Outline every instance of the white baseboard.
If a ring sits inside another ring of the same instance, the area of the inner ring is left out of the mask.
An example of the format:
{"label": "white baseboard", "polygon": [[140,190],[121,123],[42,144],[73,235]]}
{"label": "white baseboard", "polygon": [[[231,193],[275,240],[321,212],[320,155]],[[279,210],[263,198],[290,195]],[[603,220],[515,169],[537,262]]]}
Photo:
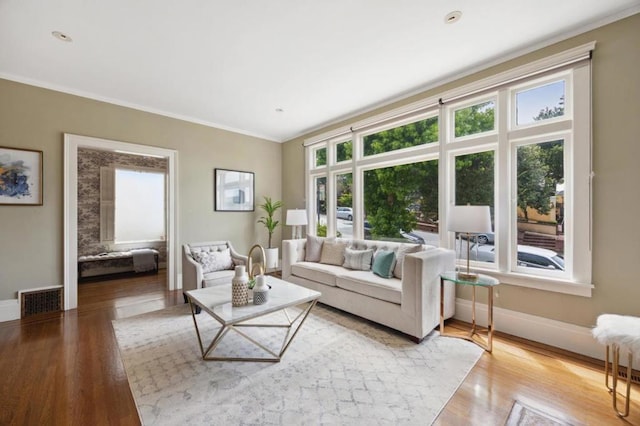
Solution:
{"label": "white baseboard", "polygon": [[[597,359],[604,360],[604,347],[593,338],[590,328],[532,315],[497,307],[494,306],[494,330],[577,353]],[[457,298],[456,303],[456,313],[454,318],[467,322],[471,322],[472,316],[472,301]],[[486,304],[476,303],[476,324],[486,327],[488,320],[488,308]]]}
{"label": "white baseboard", "polygon": [[20,307],[18,299],[11,299],[7,300],[0,300],[0,322],[9,321],[20,319]]}

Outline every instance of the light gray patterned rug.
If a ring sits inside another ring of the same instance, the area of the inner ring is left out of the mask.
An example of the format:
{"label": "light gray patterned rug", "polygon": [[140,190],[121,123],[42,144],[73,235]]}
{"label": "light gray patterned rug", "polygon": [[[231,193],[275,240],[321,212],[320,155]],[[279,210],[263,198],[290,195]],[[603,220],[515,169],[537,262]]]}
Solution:
{"label": "light gray patterned rug", "polygon": [[[333,424],[368,425],[431,424],[481,356],[482,350],[472,343],[459,339],[440,337],[435,331],[419,345],[398,334],[369,322],[320,305],[314,308],[280,363],[233,362],[203,361],[190,312],[187,304],[112,322],[133,394],[143,425],[270,425]],[[218,355],[249,354],[256,355],[254,345],[230,332],[220,344]],[[261,342],[269,341],[269,347],[277,348],[281,337],[271,334],[282,332],[275,329],[255,328]],[[219,326],[203,312],[198,317],[203,332],[212,337]]]}

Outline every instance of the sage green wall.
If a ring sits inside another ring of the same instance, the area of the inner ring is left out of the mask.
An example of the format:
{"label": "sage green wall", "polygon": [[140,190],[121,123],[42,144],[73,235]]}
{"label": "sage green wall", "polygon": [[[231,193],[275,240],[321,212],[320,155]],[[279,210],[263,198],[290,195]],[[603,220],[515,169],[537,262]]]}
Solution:
{"label": "sage green wall", "polygon": [[[640,165],[640,121],[637,116],[640,112],[640,13],[628,18],[580,35],[407,99],[288,142],[283,146],[283,163],[292,165],[283,172],[284,201],[289,204],[301,204],[304,199],[304,164],[301,159],[303,149],[301,145],[304,139],[422,98],[438,94],[447,90],[591,41],[597,42],[593,57],[593,169],[595,173],[593,195],[593,280],[595,287],[591,298],[587,298],[506,285],[501,286],[494,306],[584,326],[593,325],[598,314],[605,312],[640,315],[640,284],[637,264],[640,260],[640,229],[637,218],[640,207]],[[458,296],[470,298],[468,291],[458,289]]]}
{"label": "sage green wall", "polygon": [[[281,200],[281,145],[261,139],[66,94],[0,79],[0,146],[42,150],[44,155],[44,206],[0,206],[0,300],[16,299],[18,290],[51,285],[60,285],[63,281],[63,133],[70,133],[178,150],[178,213],[179,243],[229,238],[240,252],[246,252],[256,241],[266,246],[267,234],[263,226],[255,222],[261,215],[260,210],[245,213],[213,212],[213,169],[217,167],[255,172],[256,192],[256,205],[261,202],[263,194]],[[275,244],[280,245],[280,226],[275,234]]]}

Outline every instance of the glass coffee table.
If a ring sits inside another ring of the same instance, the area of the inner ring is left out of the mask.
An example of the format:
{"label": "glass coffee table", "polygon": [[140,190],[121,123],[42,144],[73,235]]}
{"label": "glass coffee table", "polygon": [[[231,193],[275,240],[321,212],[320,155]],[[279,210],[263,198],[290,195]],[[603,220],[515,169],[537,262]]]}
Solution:
{"label": "glass coffee table", "polygon": [[[231,284],[187,291],[186,295],[189,302],[203,360],[238,361],[279,362],[306,319],[312,308],[316,305],[321,293],[271,276],[266,276],[266,281],[270,288],[267,303],[260,305],[255,305],[251,303],[238,307],[232,306],[231,299]],[[243,357],[213,356],[213,352],[230,330],[232,330],[272,356],[262,357]],[[267,347],[240,329],[244,327],[286,328],[287,331],[279,351],[277,352]],[[201,313],[206,313],[222,325],[208,346],[204,347],[203,340],[196,316],[196,306],[201,309]],[[277,324],[255,323],[247,322],[279,311],[284,311],[286,322]],[[301,305],[307,305],[292,318],[286,309]]]}
{"label": "glass coffee table", "polygon": [[[446,272],[440,275],[441,286],[440,301],[440,326],[439,331],[441,336],[462,338],[473,342],[480,346],[488,352],[492,352],[493,322],[493,288],[501,283],[499,280],[490,276],[482,274],[478,274],[476,279],[470,279],[454,271]],[[470,331],[466,334],[444,333],[444,285],[445,281],[449,281],[459,285],[463,285],[472,286],[472,323]],[[483,287],[487,289],[488,293],[488,322],[486,330],[486,336],[479,334],[476,322],[475,306],[476,302],[475,292],[477,287]]]}

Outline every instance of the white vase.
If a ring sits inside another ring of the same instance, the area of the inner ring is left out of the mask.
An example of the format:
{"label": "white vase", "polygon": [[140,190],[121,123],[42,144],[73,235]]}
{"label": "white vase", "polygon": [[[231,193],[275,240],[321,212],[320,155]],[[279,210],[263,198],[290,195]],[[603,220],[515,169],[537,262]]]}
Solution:
{"label": "white vase", "polygon": [[268,269],[276,269],[278,266],[279,249],[277,247],[273,248],[266,248],[265,251],[265,268]]}
{"label": "white vase", "polygon": [[256,284],[253,289],[253,301],[254,305],[260,305],[266,303],[268,300],[268,294],[269,288],[266,282],[266,279],[264,275],[258,275],[256,278]]}
{"label": "white vase", "polygon": [[248,283],[249,279],[244,265],[239,265],[235,267],[235,275],[232,280],[232,306],[241,306],[245,305],[249,303],[248,287]]}

